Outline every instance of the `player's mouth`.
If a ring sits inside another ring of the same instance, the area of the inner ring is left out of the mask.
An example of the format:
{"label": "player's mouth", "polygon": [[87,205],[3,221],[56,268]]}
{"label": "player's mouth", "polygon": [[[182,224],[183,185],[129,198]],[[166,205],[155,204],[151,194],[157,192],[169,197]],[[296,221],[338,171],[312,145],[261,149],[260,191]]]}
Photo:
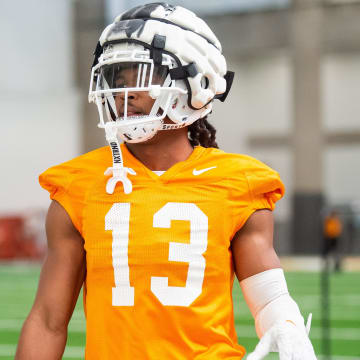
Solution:
{"label": "player's mouth", "polygon": [[[126,116],[129,117],[140,117],[145,115],[142,112],[138,111],[127,111]],[[121,112],[120,115],[121,118],[124,118],[124,112]]]}
{"label": "player's mouth", "polygon": [[[139,109],[135,107],[130,105],[129,107],[128,105],[126,116],[129,117],[137,117],[144,116],[143,112]],[[124,117],[124,111],[121,111],[120,116],[123,117]]]}
{"label": "player's mouth", "polygon": [[130,113],[128,110],[127,115],[128,117],[137,116],[143,116],[143,113],[139,112],[134,112],[130,111]]}

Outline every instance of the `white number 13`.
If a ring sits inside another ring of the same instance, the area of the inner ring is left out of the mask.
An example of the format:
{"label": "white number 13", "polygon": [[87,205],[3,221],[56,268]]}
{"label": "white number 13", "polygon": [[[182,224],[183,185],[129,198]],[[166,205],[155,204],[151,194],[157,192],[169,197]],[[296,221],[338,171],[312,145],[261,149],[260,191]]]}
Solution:
{"label": "white number 13", "polygon": [[[151,290],[153,293],[163,305],[182,306],[188,306],[201,294],[205,268],[205,259],[202,255],[207,248],[208,218],[194,203],[175,203],[169,202],[153,215],[153,227],[158,228],[171,228],[171,220],[181,220],[190,222],[190,243],[183,243],[169,242],[169,261],[185,262],[189,263],[186,285],[184,287],[168,286],[168,277],[151,277]],[[134,306],[134,287],[130,287],[128,257],[130,207],[130,203],[115,203],[108,212],[105,217],[105,230],[112,230],[113,239],[112,244],[112,259],[114,272],[115,286],[112,290],[112,302],[113,306]]]}

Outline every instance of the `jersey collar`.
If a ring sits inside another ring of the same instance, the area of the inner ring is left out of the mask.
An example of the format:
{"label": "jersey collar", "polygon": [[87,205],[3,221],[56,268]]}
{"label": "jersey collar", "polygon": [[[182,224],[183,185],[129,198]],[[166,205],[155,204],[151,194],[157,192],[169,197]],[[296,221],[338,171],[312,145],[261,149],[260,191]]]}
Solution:
{"label": "jersey collar", "polygon": [[147,167],[131,153],[124,143],[119,146],[121,146],[121,150],[124,155],[124,160],[125,166],[129,167],[135,170],[136,173],[140,175],[141,174],[155,181],[160,182],[166,182],[177,175],[183,168],[190,165],[199,159],[205,152],[206,148],[200,146],[196,146],[193,151],[187,159],[179,162],[175,164],[165,171],[163,175],[159,176]]}

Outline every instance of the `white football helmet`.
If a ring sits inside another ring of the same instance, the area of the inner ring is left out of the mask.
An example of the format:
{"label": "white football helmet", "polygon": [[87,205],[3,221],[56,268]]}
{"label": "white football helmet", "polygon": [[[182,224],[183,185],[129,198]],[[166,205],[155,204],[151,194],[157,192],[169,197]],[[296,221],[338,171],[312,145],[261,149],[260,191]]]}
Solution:
{"label": "white football helmet", "polygon": [[[119,140],[136,143],[148,140],[160,130],[170,130],[187,126],[211,112],[212,102],[215,98],[224,101],[230,89],[234,74],[227,71],[225,59],[221,52],[221,44],[206,23],[192,12],[184,8],[163,3],[150,3],[129,10],[116,17],[113,23],[107,26],[101,35],[94,53],[95,57],[90,80],[89,102],[94,102],[97,106],[100,118],[99,127],[104,128],[113,156],[113,167],[107,170],[106,175],[114,175],[108,182],[107,192],[112,193],[118,181],[122,182],[126,193],[131,192],[131,183],[126,175],[134,173],[123,166]],[[163,121],[166,116],[172,123]]]}
{"label": "white football helmet", "polygon": [[[112,126],[116,126],[119,138],[127,142],[139,142],[148,140],[159,130],[167,130],[187,126],[208,114],[212,108],[212,99],[217,98],[224,101],[232,83],[233,73],[227,72],[225,59],[221,52],[221,44],[206,23],[192,12],[184,8],[163,3],[152,3],[136,7],[116,17],[113,23],[106,27],[101,36],[95,52],[95,58],[92,70],[89,94],[89,101],[96,104],[99,112],[100,120],[99,127],[104,128],[107,122],[112,122]],[[131,98],[141,93],[151,95],[153,106],[144,113],[144,109],[136,109]],[[163,124],[166,115],[175,124]]]}

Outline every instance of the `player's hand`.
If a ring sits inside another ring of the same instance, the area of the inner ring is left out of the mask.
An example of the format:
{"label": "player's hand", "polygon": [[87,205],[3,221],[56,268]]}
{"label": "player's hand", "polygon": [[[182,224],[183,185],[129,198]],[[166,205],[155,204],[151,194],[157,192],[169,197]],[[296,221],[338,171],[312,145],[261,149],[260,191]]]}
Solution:
{"label": "player's hand", "polygon": [[308,336],[309,329],[310,331],[309,320],[305,331],[305,327],[300,328],[288,321],[283,320],[274,324],[263,336],[257,345],[254,351],[247,356],[247,360],[258,360],[262,359],[271,352],[279,352],[280,360],[316,360],[316,358],[313,347]]}

